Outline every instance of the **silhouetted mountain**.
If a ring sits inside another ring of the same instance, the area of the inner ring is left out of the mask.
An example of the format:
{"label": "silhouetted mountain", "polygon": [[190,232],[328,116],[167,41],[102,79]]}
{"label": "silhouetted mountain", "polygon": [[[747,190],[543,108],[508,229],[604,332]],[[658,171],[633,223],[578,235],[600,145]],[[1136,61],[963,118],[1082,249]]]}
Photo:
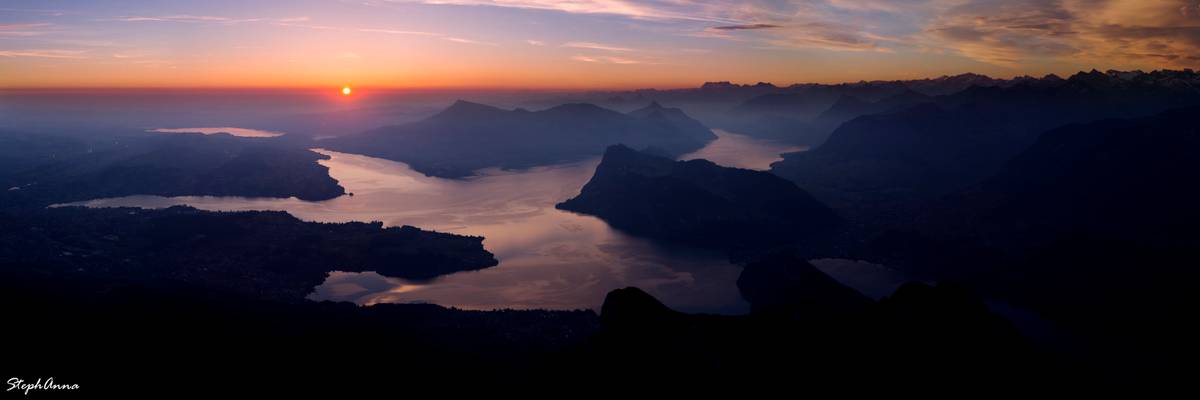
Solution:
{"label": "silhouetted mountain", "polygon": [[1019,77],[1009,80],[992,78],[985,75],[970,73],[964,73],[959,75],[913,80],[901,81],[905,86],[914,92],[928,96],[939,96],[953,94],[967,89],[971,87],[1008,87],[1029,77]]}
{"label": "silhouetted mountain", "polygon": [[[710,126],[763,138],[812,146],[820,144],[837,125],[836,121],[893,110],[897,107],[859,108],[848,103],[836,108],[838,102],[848,97],[867,103],[873,103],[909,92],[923,96],[946,97],[938,101],[943,104],[958,105],[976,100],[969,92],[982,93],[986,96],[1015,87],[1038,88],[1070,92],[1069,88],[1059,88],[1075,81],[1086,81],[1109,90],[1118,89],[1134,89],[1135,86],[1164,88],[1195,88],[1195,73],[1186,71],[1122,72],[1117,71],[1081,73],[1070,79],[1065,80],[1053,75],[1038,78],[1023,76],[1007,79],[997,79],[975,74],[964,74],[930,79],[899,81],[868,81],[831,85],[811,84],[795,85],[747,100],[720,117],[704,117]],[[1137,102],[1129,101],[1131,113],[1122,115],[1139,115]],[[831,119],[820,120],[819,116],[827,110]],[[1162,109],[1151,107],[1141,113]],[[1062,95],[1049,95],[1046,101]],[[909,105],[922,102],[904,102]],[[983,108],[995,107],[992,103]],[[1046,129],[1054,125],[1041,127]]]}
{"label": "silhouetted mountain", "polygon": [[565,102],[593,102],[619,107],[655,101],[681,108],[708,126],[763,138],[810,146],[819,145],[835,126],[821,126],[813,132],[809,123],[845,95],[870,103],[911,90],[922,95],[938,96],[956,93],[973,86],[1011,86],[1029,77],[1020,77],[1008,80],[968,73],[929,79],[886,81],[866,81],[837,84],[796,84],[788,86],[776,86],[769,83],[737,84],[726,82],[708,82],[697,88],[663,90],[645,89],[630,91],[605,91],[555,97],[542,102],[550,104],[559,104]]}
{"label": "silhouetted mountain", "polygon": [[651,89],[641,89],[630,91],[604,92],[594,92],[586,94],[582,97],[586,99],[597,98],[603,96],[609,99],[620,99],[620,103],[632,100],[641,102],[648,101],[664,102],[670,104],[685,104],[689,106],[688,111],[694,110],[696,105],[703,109],[708,109],[702,105],[717,105],[738,104],[756,96],[777,92],[784,89],[763,81],[755,84],[736,84],[726,81],[719,82],[706,82],[699,87],[667,90]]}
{"label": "silhouetted mountain", "polygon": [[814,84],[793,85],[779,92],[752,98],[732,109],[728,114],[711,123],[717,127],[762,138],[811,146],[819,145],[844,121],[860,116],[874,114],[929,101],[929,97],[956,93],[971,87],[1006,87],[1015,84],[1016,80],[1001,80],[975,74],[963,74],[932,79],[897,81],[868,81],[832,85]]}
{"label": "silhouetted mountain", "polygon": [[682,317],[683,313],[671,309],[652,296],[634,286],[610,291],[606,296],[601,308],[602,324],[612,327],[617,330],[634,329],[647,325]]}
{"label": "silhouetted mountain", "polygon": [[679,110],[664,108],[656,104],[626,115],[589,104],[566,104],[539,111],[516,110],[508,111],[480,104],[458,101],[447,109],[425,120],[408,124],[381,128],[360,134],[321,142],[328,148],[405,162],[416,170],[428,175],[454,178],[467,176],[482,168],[493,167],[513,169],[581,160],[600,155],[608,145],[623,143],[640,148],[654,146],[677,156],[699,149],[716,137],[708,129]]}
{"label": "silhouetted mountain", "polygon": [[854,290],[843,285],[817,269],[812,264],[788,252],[774,252],[756,261],[747,264],[737,280],[737,286],[743,298],[751,304],[753,313],[779,314],[783,316],[792,316],[800,318],[827,317],[831,315],[853,313],[861,310],[871,303],[870,299]]}
{"label": "silhouetted mountain", "polygon": [[1200,149],[1200,129],[1195,122],[1200,106],[1169,111],[1149,117],[1069,125],[1043,133],[1035,144],[1008,163],[1000,173],[978,185],[941,201],[944,212],[953,212],[954,218],[940,218],[938,223],[953,223],[948,232],[977,233],[986,241],[997,245],[1027,247],[1073,232],[1083,232],[1112,239],[1156,241],[1182,241],[1200,239],[1200,232],[1186,227],[1200,224],[1200,190],[1182,182],[1200,181],[1200,159],[1194,156]]}
{"label": "silhouetted mountain", "polygon": [[872,102],[866,102],[851,96],[844,96],[829,108],[816,117],[813,125],[823,125],[831,130],[841,123],[859,116],[894,111],[915,105],[932,101],[931,97],[909,90]]}
{"label": "silhouetted mountain", "polygon": [[[1133,119],[1113,119],[1061,127],[1040,135],[1036,143],[1006,164],[999,173],[981,183],[931,203],[908,230],[890,232],[872,241],[872,258],[927,275],[964,281],[994,297],[1035,310],[1079,335],[1075,342],[1091,353],[1106,351],[1106,363],[1153,364],[1181,362],[1181,352],[1198,332],[1180,317],[1196,306],[1188,287],[1200,277],[1196,269],[1184,267],[1200,247],[1200,210],[1200,191],[1189,183],[1200,180],[1200,133],[1194,121],[1200,107],[1191,107]],[[1100,78],[1104,85],[1113,80],[1090,74],[1086,79]]]}
{"label": "silhouetted mountain", "polygon": [[799,93],[779,93],[760,96],[749,100],[735,108],[733,112],[744,113],[771,114],[780,114],[802,120],[814,117],[827,109],[844,94],[825,86],[816,86]]}
{"label": "silhouetted mountain", "polygon": [[827,133],[815,132],[811,124],[813,120],[841,100],[848,98],[869,102],[900,93],[906,90],[903,85],[897,83],[823,85],[817,84],[793,85],[783,92],[768,94],[753,98],[733,108],[722,118],[717,126],[732,131],[762,138],[804,145],[818,145]]}
{"label": "silhouetted mountain", "polygon": [[890,112],[899,110],[916,105],[933,101],[931,97],[910,90],[906,90],[897,94],[872,102],[866,102],[852,96],[844,95],[828,109],[799,128],[805,130],[806,142],[812,145],[818,145],[824,143],[835,129],[845,122],[860,116]]}
{"label": "silhouetted mountain", "polygon": [[[492,106],[460,100],[459,100],[448,107],[428,119],[449,122],[474,123],[478,123],[482,120],[486,120],[505,117],[509,112]],[[524,113],[524,110],[514,112]]]}
{"label": "silhouetted mountain", "polygon": [[[992,78],[981,74],[965,73],[960,75],[911,80],[899,80],[885,81],[881,80],[834,84],[798,84],[786,87],[777,95],[769,94],[747,100],[743,105],[752,108],[759,106],[801,105],[805,104],[824,103],[831,105],[843,96],[855,97],[869,103],[908,93],[930,97],[954,94],[973,87],[1009,87],[1025,81],[1029,77],[1020,77],[1008,80]],[[811,113],[822,109],[808,109],[809,115],[798,115],[811,117],[816,115]]]}
{"label": "silhouetted mountain", "polygon": [[579,195],[555,206],[560,209],[599,216],[614,227],[633,233],[662,239],[732,248],[741,246],[758,247],[786,244],[831,230],[840,220],[831,211],[794,184],[764,172],[722,167],[705,160],[676,161],[642,153],[621,145],[608,148],[592,179],[583,187]]}
{"label": "silhouetted mountain", "polygon": [[775,89],[778,87],[768,82],[759,82],[753,85],[747,84],[734,84],[728,81],[720,81],[718,82],[706,82],[700,86],[700,90],[709,91],[734,90],[745,89]]}
{"label": "silhouetted mountain", "polygon": [[975,87],[953,95],[936,98],[936,103],[919,104],[908,109],[856,118],[840,126],[823,145],[807,152],[786,154],[785,159],[772,165],[773,172],[812,190],[815,195],[838,210],[866,222],[874,218],[904,215],[913,205],[965,187],[995,173],[1010,159],[1033,143],[1041,131],[1068,123],[1088,121],[1115,116],[1138,116],[1192,104],[1200,104],[1200,75],[1190,71],[1158,71],[1129,75],[1082,72],[1066,80],[1050,77],[1035,81],[1021,82],[1009,87]]}
{"label": "silhouetted mountain", "polygon": [[316,162],[327,157],[292,144],[277,143],[272,139],[239,138],[226,135],[174,134],[128,134],[91,142],[37,135],[9,137],[13,146],[4,151],[20,154],[8,159],[12,169],[0,173],[0,182],[7,190],[0,194],[6,206],[25,205],[38,207],[56,203],[132,195],[152,195],[173,196],[196,195],[258,197],[295,197],[306,200],[325,200],[342,195],[345,191],[328,174],[328,168]]}
{"label": "silhouetted mountain", "polygon": [[[918,357],[923,348],[951,363],[940,364],[945,367],[974,364],[990,358],[999,362],[993,365],[984,365],[983,368],[1005,369],[1004,363],[1016,360],[1030,361],[1030,350],[1027,343],[1010,321],[992,312],[982,299],[964,286],[952,283],[942,283],[932,286],[924,283],[911,282],[901,285],[892,295],[879,300],[868,312],[867,323],[874,333],[886,332],[887,340],[906,348],[896,352]],[[1018,367],[1028,369],[1030,373],[1049,366],[1026,364]],[[907,362],[922,363],[910,358]]]}
{"label": "silhouetted mountain", "polygon": [[[1006,164],[1000,172],[978,184],[931,202],[909,227],[930,238],[976,241],[1003,253],[1024,257],[1032,250],[1070,237],[1112,241],[1129,241],[1157,246],[1190,246],[1199,243],[1200,233],[1187,227],[1200,223],[1200,212],[1191,205],[1200,202],[1200,191],[1181,183],[1200,179],[1200,165],[1192,154],[1200,149],[1200,137],[1192,120],[1200,107],[1190,107],[1134,119],[1109,119],[1086,124],[1067,125],[1042,134],[1036,143]],[[924,260],[922,264],[932,264],[935,260]]]}
{"label": "silhouetted mountain", "polygon": [[[990,312],[981,300],[959,286],[943,284],[935,287],[911,282],[877,303],[860,297],[852,309],[828,309],[817,319],[793,319],[790,314],[756,313],[749,316],[723,316],[683,313],[672,310],[643,291],[630,287],[609,292],[601,312],[601,328],[595,339],[597,360],[607,368],[617,368],[633,376],[709,376],[727,379],[784,379],[801,375],[814,384],[836,386],[858,382],[904,382],[929,376],[975,383],[989,382],[1024,385],[1051,378],[1046,373],[1054,368],[1047,357],[1033,351],[1008,321]],[[837,304],[845,299],[845,293],[819,290],[815,293],[796,293],[816,306],[827,300]],[[1074,374],[1055,375],[1055,379],[1067,379]]]}

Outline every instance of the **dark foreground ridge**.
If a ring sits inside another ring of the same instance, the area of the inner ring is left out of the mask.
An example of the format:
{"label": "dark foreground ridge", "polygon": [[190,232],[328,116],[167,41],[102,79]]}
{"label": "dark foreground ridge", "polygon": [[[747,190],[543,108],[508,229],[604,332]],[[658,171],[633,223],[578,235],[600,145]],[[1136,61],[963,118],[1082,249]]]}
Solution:
{"label": "dark foreground ridge", "polygon": [[[80,381],[100,392],[127,389],[107,382],[132,373],[147,380],[146,387],[199,384],[217,379],[248,379],[265,374],[283,374],[289,383],[301,379],[357,378],[366,382],[393,379],[465,379],[515,384],[567,385],[602,380],[713,379],[718,386],[729,379],[770,378],[766,386],[797,382],[816,388],[856,383],[889,384],[933,377],[959,384],[992,384],[1010,388],[1035,385],[1060,364],[1029,347],[1007,321],[991,313],[977,297],[955,285],[908,284],[880,302],[873,302],[820,274],[804,261],[783,254],[763,261],[768,276],[788,276],[766,289],[744,284],[743,296],[755,304],[755,312],[741,317],[678,313],[636,287],[614,290],[605,299],[600,316],[590,311],[467,311],[422,304],[384,304],[362,307],[346,303],[276,301],[207,281],[172,279],[155,274],[138,280],[108,274],[72,275],[70,271],[7,269],[0,271],[0,303],[21,306],[21,328],[8,337],[24,345],[6,351],[6,359],[34,371],[53,371],[62,381]],[[385,368],[345,364],[347,360],[403,360]],[[800,295],[785,297],[768,295],[773,291]],[[197,390],[224,390],[226,386],[205,386]],[[109,365],[114,356],[123,360],[120,366]],[[221,370],[210,369],[211,362],[221,363]],[[760,279],[744,275],[742,282]],[[1087,370],[1070,368],[1072,374]]]}
{"label": "dark foreground ridge", "polygon": [[733,248],[765,248],[787,244],[804,239],[813,239],[837,226],[839,219],[831,210],[815,200],[796,185],[768,173],[720,166],[705,160],[676,161],[634,150],[621,144],[608,148],[592,179],[583,187],[579,195],[555,206],[560,209],[599,216],[615,228],[636,234],[665,240]]}
{"label": "dark foreground ridge", "polygon": [[776,378],[810,387],[918,382],[923,379],[935,379],[953,385],[998,385],[1006,390],[1048,382],[1063,384],[1082,375],[1084,370],[1075,370],[1053,377],[1049,373],[1064,365],[1030,346],[1007,320],[992,313],[980,299],[959,285],[910,283],[900,287],[893,295],[875,302],[833,281],[803,261],[788,255],[774,255],[743,272],[739,285],[743,295],[756,309],[748,316],[724,316],[682,313],[671,309],[636,287],[610,291],[603,306],[597,344],[597,360],[632,376],[683,376],[728,379],[759,379],[769,387]]}
{"label": "dark foreground ridge", "polygon": [[57,382],[78,383],[91,394],[120,394],[186,390],[190,393],[227,393],[235,389],[262,393],[327,391],[340,393],[394,389],[397,382],[419,386],[434,382],[470,380],[474,382],[529,382],[552,374],[584,346],[598,328],[598,317],[593,311],[498,310],[494,311],[467,311],[426,304],[380,304],[369,306],[327,302],[279,302],[208,286],[201,282],[96,280],[44,276],[40,273],[0,270],[0,303],[8,309],[20,309],[19,328],[6,331],[5,339],[19,344],[5,350],[4,373],[25,377],[54,377]]}

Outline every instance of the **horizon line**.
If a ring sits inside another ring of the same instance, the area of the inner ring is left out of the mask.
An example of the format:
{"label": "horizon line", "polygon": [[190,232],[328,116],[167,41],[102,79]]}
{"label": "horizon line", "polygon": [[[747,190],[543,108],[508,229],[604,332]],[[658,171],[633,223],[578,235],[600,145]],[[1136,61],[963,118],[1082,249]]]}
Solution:
{"label": "horizon line", "polygon": [[992,79],[1009,80],[1025,77],[1042,78],[1052,75],[1063,77],[1095,71],[1106,73],[1110,71],[1151,73],[1159,71],[1186,72],[1191,68],[1173,69],[1165,68],[1146,71],[1138,69],[1130,70],[1101,70],[1093,68],[1089,70],[1080,69],[1070,75],[1049,73],[1038,76],[1027,74],[1015,74],[1010,77],[999,77],[967,71],[961,73],[919,77],[890,79],[822,81],[819,80],[781,84],[765,81],[759,81],[751,83],[740,83],[729,80],[712,80],[690,85],[676,85],[670,84],[656,85],[572,86],[528,86],[514,85],[484,86],[456,85],[436,86],[362,85],[348,84],[282,86],[284,85],[203,86],[146,85],[142,86],[118,85],[9,86],[0,88],[0,92],[16,92],[25,91],[34,92],[109,91],[239,91],[255,90],[270,91],[323,91],[350,86],[356,90],[385,91],[447,91],[548,92],[614,91],[667,90],[696,89],[710,83],[727,83],[740,86],[751,86],[766,84],[781,88],[804,85],[833,85],[880,82],[897,82],[927,80],[966,75],[978,75]]}

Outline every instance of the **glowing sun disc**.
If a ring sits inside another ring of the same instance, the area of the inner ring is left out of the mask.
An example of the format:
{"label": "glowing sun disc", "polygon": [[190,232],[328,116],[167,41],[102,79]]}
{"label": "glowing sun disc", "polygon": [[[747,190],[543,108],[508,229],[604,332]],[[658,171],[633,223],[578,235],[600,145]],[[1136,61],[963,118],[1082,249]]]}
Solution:
{"label": "glowing sun disc", "polygon": [[350,95],[352,91],[350,87],[348,86],[343,86],[345,87],[341,88],[341,94],[344,95]]}

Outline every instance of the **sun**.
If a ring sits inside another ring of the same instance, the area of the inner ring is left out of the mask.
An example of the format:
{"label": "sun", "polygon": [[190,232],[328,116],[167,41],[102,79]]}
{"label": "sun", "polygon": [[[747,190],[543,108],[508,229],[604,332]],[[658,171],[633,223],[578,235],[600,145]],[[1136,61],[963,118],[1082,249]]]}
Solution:
{"label": "sun", "polygon": [[349,86],[343,86],[341,89],[341,93],[343,96],[347,96],[351,94],[352,90]]}

